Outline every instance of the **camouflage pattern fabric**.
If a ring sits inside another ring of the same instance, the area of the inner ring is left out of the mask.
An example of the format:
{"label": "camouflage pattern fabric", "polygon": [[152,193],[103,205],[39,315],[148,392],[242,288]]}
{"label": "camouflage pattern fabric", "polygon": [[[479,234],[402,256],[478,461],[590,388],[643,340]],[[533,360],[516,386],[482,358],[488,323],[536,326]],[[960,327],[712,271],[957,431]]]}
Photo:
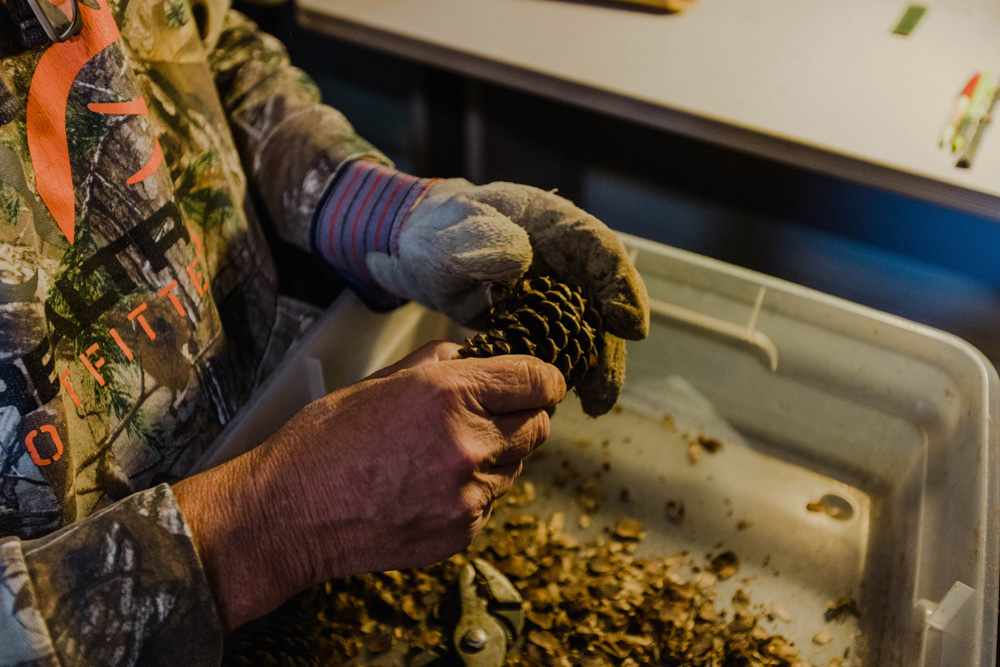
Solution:
{"label": "camouflage pattern fabric", "polygon": [[182,478],[311,319],[313,311],[278,297],[277,277],[247,190],[254,188],[279,236],[308,249],[310,217],[336,171],[345,161],[363,156],[389,163],[338,112],[319,103],[318,90],[301,71],[291,67],[281,44],[217,0],[79,0],[84,30],[68,42],[26,50],[0,46],[0,665],[218,665],[222,636],[203,573],[168,483]]}

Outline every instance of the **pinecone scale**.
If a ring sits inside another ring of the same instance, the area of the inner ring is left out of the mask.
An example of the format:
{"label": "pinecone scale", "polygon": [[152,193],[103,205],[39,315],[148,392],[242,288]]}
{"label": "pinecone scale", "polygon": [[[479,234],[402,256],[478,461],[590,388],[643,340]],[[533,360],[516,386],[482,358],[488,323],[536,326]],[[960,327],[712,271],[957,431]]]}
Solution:
{"label": "pinecone scale", "polygon": [[460,354],[466,357],[489,357],[504,354],[527,354],[553,364],[563,373],[570,388],[576,385],[591,367],[597,363],[601,342],[601,318],[580,290],[547,276],[530,276],[522,279],[515,284],[500,291],[490,313],[487,330],[468,339]]}

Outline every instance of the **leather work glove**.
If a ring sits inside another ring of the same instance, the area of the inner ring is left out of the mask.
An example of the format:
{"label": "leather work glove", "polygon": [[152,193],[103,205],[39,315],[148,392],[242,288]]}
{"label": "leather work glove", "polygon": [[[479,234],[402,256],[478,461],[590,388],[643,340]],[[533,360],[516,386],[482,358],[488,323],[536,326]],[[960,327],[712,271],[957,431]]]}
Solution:
{"label": "leather work glove", "polygon": [[579,286],[592,297],[605,325],[605,345],[596,367],[589,370],[577,387],[585,412],[595,416],[608,412],[617,400],[624,379],[626,339],[639,340],[648,334],[649,314],[647,292],[620,239],[604,224],[555,193],[524,185],[500,182],[477,186],[464,179],[429,180],[412,177],[375,162],[357,161],[343,167],[316,215],[312,232],[313,248],[375,308],[389,308],[410,299],[473,327],[489,310],[489,286],[494,283],[511,284],[530,269]]}

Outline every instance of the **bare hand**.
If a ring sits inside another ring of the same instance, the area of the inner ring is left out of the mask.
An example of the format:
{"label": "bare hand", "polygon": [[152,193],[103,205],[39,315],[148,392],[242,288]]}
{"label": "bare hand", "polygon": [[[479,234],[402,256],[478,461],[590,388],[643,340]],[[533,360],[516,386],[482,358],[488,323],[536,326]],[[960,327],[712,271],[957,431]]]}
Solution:
{"label": "bare hand", "polygon": [[261,447],[224,465],[180,483],[174,488],[194,535],[227,630],[269,611],[298,590],[331,577],[423,565],[442,560],[468,546],[489,519],[493,501],[507,492],[521,469],[523,458],[549,436],[549,421],[544,409],[564,399],[565,383],[558,369],[527,356],[453,360],[458,346],[436,342],[363,381],[329,395],[306,407]]}

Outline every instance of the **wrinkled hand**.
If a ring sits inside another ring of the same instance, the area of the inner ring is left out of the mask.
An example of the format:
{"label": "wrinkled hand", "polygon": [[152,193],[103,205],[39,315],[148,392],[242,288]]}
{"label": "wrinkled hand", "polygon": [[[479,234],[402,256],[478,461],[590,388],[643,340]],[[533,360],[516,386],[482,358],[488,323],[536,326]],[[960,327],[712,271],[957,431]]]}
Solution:
{"label": "wrinkled hand", "polygon": [[501,182],[476,187],[464,179],[449,179],[433,184],[414,208],[400,234],[398,256],[370,252],[365,260],[376,281],[386,290],[438,310],[460,322],[474,325],[489,308],[486,284],[511,283],[531,268],[582,288],[592,296],[607,328],[605,352],[577,388],[585,410],[592,415],[604,414],[615,404],[624,378],[625,350],[623,339],[639,340],[648,334],[649,312],[646,290],[620,239],[603,223],[556,194],[533,187]]}
{"label": "wrinkled hand", "polygon": [[[226,627],[231,628],[266,612],[306,586],[334,577],[430,564],[446,558],[468,546],[489,518],[493,501],[507,492],[521,469],[522,459],[548,436],[549,424],[545,410],[564,398],[565,382],[556,368],[526,356],[455,360],[458,345],[436,342],[367,379],[313,402],[257,449],[229,463],[180,483],[173,487],[191,528]],[[221,508],[204,494],[220,495]]]}

